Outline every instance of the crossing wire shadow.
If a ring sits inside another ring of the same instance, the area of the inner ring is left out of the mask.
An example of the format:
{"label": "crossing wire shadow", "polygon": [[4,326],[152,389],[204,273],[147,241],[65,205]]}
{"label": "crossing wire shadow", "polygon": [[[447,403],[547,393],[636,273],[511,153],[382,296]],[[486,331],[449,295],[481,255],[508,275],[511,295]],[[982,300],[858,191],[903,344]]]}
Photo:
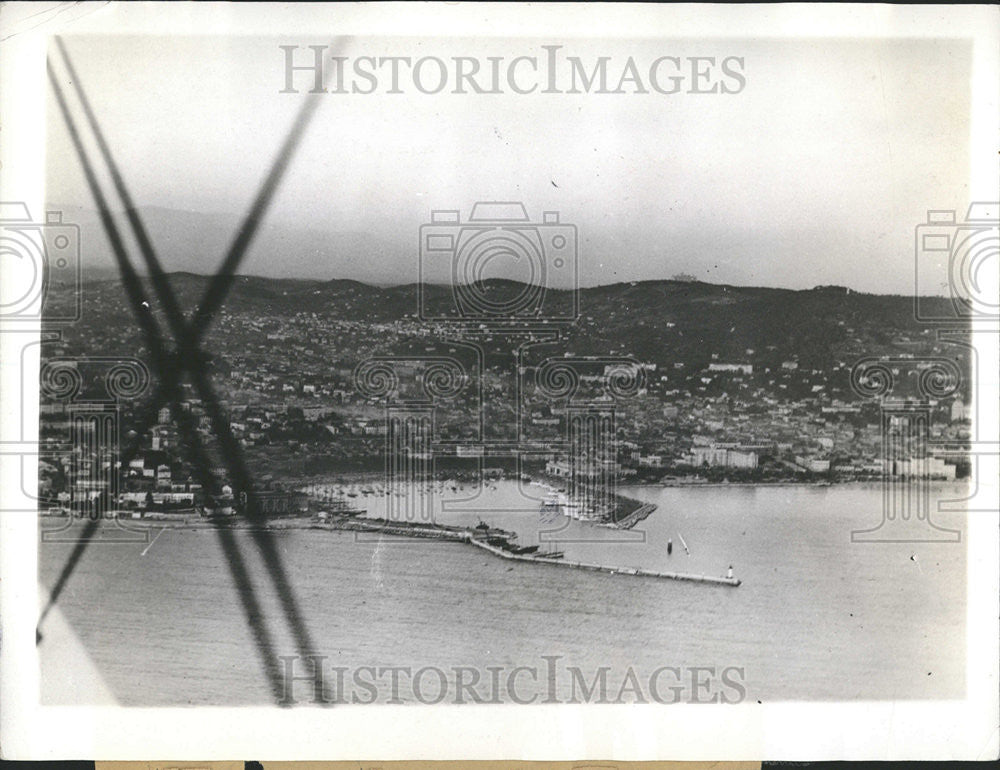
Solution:
{"label": "crossing wire shadow", "polygon": [[[140,451],[142,437],[155,422],[159,410],[166,402],[174,405],[184,453],[214,508],[218,506],[222,487],[214,472],[208,448],[203,444],[192,416],[180,406],[184,399],[182,376],[187,374],[203,402],[225,467],[238,497],[247,501],[240,514],[251,524],[248,530],[280,600],[283,615],[302,657],[315,656],[315,648],[273,537],[263,526],[266,520],[254,491],[251,475],[207,375],[201,341],[234,282],[235,273],[245,255],[319,103],[319,91],[311,92],[301,107],[227,253],[208,286],[190,321],[186,320],[98,122],[62,38],[55,38],[59,53],[108,172],[149,273],[154,292],[164,310],[175,349],[170,350],[159,325],[145,301],[145,291],[105,197],[51,59],[47,62],[48,78],[108,238],[134,315],[152,356],[152,365],[159,379],[159,387],[136,428],[136,437],[122,452],[121,463],[124,467]],[[282,704],[285,685],[270,629],[252,583],[246,561],[233,532],[224,525],[216,528],[262,667],[276,702]],[[37,639],[41,639],[41,624],[57,602],[93,538],[99,522],[86,523],[81,536],[60,573],[38,622]],[[314,686],[323,691],[322,672],[316,669]]]}

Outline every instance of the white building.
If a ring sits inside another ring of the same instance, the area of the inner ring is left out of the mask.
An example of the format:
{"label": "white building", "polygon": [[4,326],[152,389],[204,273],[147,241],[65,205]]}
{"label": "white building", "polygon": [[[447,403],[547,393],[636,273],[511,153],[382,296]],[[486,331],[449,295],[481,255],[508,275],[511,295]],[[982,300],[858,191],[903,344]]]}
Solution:
{"label": "white building", "polygon": [[753,469],[758,467],[759,457],[756,452],[713,446],[707,447],[695,446],[688,457],[690,464],[696,466],[743,468]]}
{"label": "white building", "polygon": [[709,364],[708,371],[717,372],[721,372],[740,373],[746,375],[751,375],[754,367],[750,364],[713,363]]}
{"label": "white building", "polygon": [[946,463],[942,458],[929,457],[927,458],[895,460],[892,465],[892,473],[897,476],[941,479],[952,481],[956,479],[956,466]]}

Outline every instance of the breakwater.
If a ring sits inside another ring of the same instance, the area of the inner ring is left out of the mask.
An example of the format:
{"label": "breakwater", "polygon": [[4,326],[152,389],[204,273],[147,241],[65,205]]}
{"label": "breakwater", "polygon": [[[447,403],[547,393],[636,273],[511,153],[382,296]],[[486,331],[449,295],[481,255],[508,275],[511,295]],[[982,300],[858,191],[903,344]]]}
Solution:
{"label": "breakwater", "polygon": [[391,520],[356,517],[344,519],[334,519],[330,522],[309,524],[311,529],[364,532],[402,537],[466,542],[471,532],[466,528],[441,525],[420,524],[403,521],[395,522]]}
{"label": "breakwater", "polygon": [[312,528],[329,530],[360,531],[405,537],[441,540],[467,543],[503,559],[525,563],[558,566],[608,574],[665,579],[736,587],[741,584],[741,579],[674,572],[662,572],[637,568],[600,565],[549,557],[542,554],[526,554],[513,552],[487,542],[490,538],[508,542],[512,534],[499,529],[481,527],[475,528],[423,524],[382,519],[369,519],[357,517],[343,520],[336,520],[321,524],[313,524]]}
{"label": "breakwater", "polygon": [[672,572],[660,572],[636,568],[614,567],[535,556],[515,554],[489,544],[475,537],[469,532],[466,541],[501,558],[517,561],[573,568],[610,574],[677,580],[690,582],[714,584],[738,588],[742,581],[736,578],[719,577]]}
{"label": "breakwater", "polygon": [[614,528],[625,529],[631,529],[639,522],[645,519],[655,511],[657,506],[650,503],[643,503],[635,510],[620,519],[606,525]]}
{"label": "breakwater", "polygon": [[[358,517],[337,517],[327,521],[297,517],[271,520],[265,530],[307,529],[327,531],[351,531],[401,537],[467,543],[505,560],[577,569],[608,574],[665,579],[736,587],[741,584],[741,579],[674,572],[664,572],[628,567],[617,567],[580,562],[538,554],[515,553],[490,543],[487,539],[512,545],[517,536],[510,532],[483,524],[475,528]],[[256,528],[244,520],[235,519],[224,522],[201,519],[195,520],[156,521],[148,519],[128,522],[134,525],[167,529],[214,529],[220,527],[239,529]]]}

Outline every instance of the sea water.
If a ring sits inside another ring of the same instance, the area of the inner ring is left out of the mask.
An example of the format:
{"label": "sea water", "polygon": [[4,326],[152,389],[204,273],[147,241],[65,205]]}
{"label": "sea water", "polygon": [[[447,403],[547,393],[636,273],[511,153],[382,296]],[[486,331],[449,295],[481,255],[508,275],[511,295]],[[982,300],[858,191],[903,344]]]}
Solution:
{"label": "sea water", "polygon": [[[518,533],[518,543],[565,553],[565,559],[618,567],[724,576],[730,567],[743,584],[735,588],[508,561],[461,543],[382,537],[368,533],[296,529],[270,533],[314,651],[328,670],[356,671],[365,667],[429,668],[451,677],[455,667],[501,670],[504,678],[517,666],[533,667],[543,679],[547,665],[578,669],[589,683],[604,668],[613,700],[629,669],[645,684],[657,670],[711,669],[710,679],[727,669],[739,686],[725,692],[746,701],[959,698],[965,691],[966,543],[852,543],[851,530],[872,528],[883,515],[879,485],[791,486],[633,487],[621,491],[658,509],[628,532],[538,511],[547,490],[505,480],[485,487],[437,485],[429,492],[434,522],[473,526],[481,520]],[[86,549],[58,601],[60,611],[115,698],[126,705],[265,704],[275,701],[217,532],[205,529],[163,531],[154,544],[95,542]],[[232,531],[247,567],[276,656],[302,655],[286,609],[249,531]],[[74,550],[72,542],[45,542],[40,545],[41,586],[51,589]],[[61,678],[44,675],[62,651],[41,646],[43,703],[87,702],[77,688],[71,697]],[[380,491],[348,500],[376,516],[408,509]],[[562,702],[582,697],[571,678],[563,675],[553,686]],[[964,516],[941,513],[938,523],[963,530]],[[309,685],[300,683],[297,700],[309,700]],[[291,669],[297,676],[307,672],[293,656]],[[413,694],[404,688],[395,698],[410,703]],[[392,700],[380,686],[378,702]],[[945,496],[963,497],[958,486]]]}

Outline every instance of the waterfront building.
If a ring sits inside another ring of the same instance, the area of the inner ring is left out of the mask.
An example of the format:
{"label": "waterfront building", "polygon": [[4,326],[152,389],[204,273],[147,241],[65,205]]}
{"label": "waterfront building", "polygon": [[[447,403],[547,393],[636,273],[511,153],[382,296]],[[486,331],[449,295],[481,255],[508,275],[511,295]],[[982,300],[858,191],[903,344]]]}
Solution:
{"label": "waterfront building", "polygon": [[692,447],[691,453],[687,457],[689,464],[697,467],[701,466],[752,469],[757,468],[759,464],[758,452],[724,447],[713,444],[707,447],[701,446]]}
{"label": "waterfront building", "polygon": [[899,459],[892,461],[892,474],[896,476],[942,479],[950,481],[956,480],[956,465],[946,463],[943,459],[936,457],[927,457],[925,458]]}
{"label": "waterfront building", "polygon": [[797,455],[795,458],[795,464],[804,469],[814,473],[823,473],[829,471],[830,467],[830,460]]}

